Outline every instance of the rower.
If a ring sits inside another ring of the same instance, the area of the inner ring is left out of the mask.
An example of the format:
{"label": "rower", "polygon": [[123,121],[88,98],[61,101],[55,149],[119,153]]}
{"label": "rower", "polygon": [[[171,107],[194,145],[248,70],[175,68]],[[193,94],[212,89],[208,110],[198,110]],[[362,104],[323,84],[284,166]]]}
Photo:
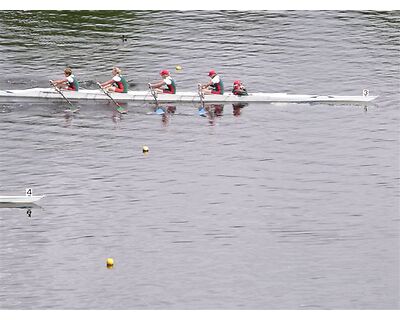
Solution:
{"label": "rower", "polygon": [[248,94],[247,90],[243,84],[240,80],[235,80],[233,84],[233,88],[232,93],[235,95],[241,96],[248,95]]}
{"label": "rower", "polygon": [[218,94],[223,95],[224,93],[224,87],[223,83],[218,74],[217,74],[215,70],[210,70],[209,74],[207,75],[210,77],[210,81],[206,84],[205,85],[201,85],[202,93],[205,94]]}
{"label": "rower", "polygon": [[167,70],[162,70],[161,72],[160,70],[160,75],[163,79],[153,84],[151,83],[149,84],[151,88],[154,88],[155,93],[175,94],[176,92],[176,86],[175,81],[170,75],[169,71]]}
{"label": "rower", "polygon": [[106,89],[108,91],[122,93],[127,93],[129,84],[121,74],[121,69],[117,67],[113,67],[112,72],[113,78],[105,82],[100,84],[102,88]]}
{"label": "rower", "polygon": [[65,78],[58,80],[50,80],[50,82],[58,88],[61,89],[67,90],[78,91],[79,90],[79,86],[78,82],[76,78],[72,73],[72,72],[71,68],[66,68],[64,71]]}

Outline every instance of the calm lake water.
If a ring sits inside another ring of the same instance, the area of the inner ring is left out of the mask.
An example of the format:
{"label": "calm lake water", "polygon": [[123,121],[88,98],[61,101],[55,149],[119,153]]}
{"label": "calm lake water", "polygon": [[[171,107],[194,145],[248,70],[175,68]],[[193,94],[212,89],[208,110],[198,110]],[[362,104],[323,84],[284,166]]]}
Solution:
{"label": "calm lake water", "polygon": [[[120,67],[134,90],[146,90],[147,82],[156,80],[161,69],[170,69],[181,91],[194,91],[198,82],[206,82],[209,69],[215,68],[224,80],[228,92],[235,79],[241,79],[251,92],[283,92],[305,94],[359,95],[365,87],[379,97],[372,106],[313,104],[250,104],[239,110],[228,103],[213,121],[197,114],[198,105],[176,103],[175,113],[165,117],[154,114],[152,103],[127,102],[128,115],[116,116],[112,103],[91,101],[75,103],[81,107],[79,114],[66,115],[66,102],[35,99],[0,100],[0,195],[23,195],[27,187],[47,196],[31,209],[0,207],[0,309],[398,309],[400,305],[399,282],[399,82],[399,44],[400,12],[308,11],[265,12],[203,11],[69,11],[1,11],[0,19],[0,89],[47,87],[49,79],[61,78],[64,67],[71,65],[83,88],[96,88],[95,82],[109,80],[114,64]],[[114,269],[106,269],[106,258],[114,258]],[[142,145],[149,146],[149,154],[142,154]],[[175,65],[182,65],[182,72],[175,71]]]}

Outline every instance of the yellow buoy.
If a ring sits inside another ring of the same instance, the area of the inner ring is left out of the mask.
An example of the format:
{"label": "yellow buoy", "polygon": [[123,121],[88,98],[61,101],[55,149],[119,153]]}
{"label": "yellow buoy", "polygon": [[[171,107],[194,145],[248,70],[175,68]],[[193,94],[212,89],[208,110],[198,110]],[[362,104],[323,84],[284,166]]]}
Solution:
{"label": "yellow buoy", "polygon": [[143,146],[143,150],[142,148],[143,152],[144,153],[150,152],[149,151],[149,150],[148,146]]}
{"label": "yellow buoy", "polygon": [[182,67],[179,65],[178,65],[174,68],[178,71],[182,70]]}
{"label": "yellow buoy", "polygon": [[111,258],[107,258],[107,268],[111,269],[112,267],[113,269],[114,264],[114,260]]}

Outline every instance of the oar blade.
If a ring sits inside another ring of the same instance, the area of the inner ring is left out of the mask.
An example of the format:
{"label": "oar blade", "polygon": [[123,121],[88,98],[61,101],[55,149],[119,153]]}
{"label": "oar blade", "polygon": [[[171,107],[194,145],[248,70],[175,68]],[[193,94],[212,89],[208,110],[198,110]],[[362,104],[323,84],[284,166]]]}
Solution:
{"label": "oar blade", "polygon": [[118,102],[116,102],[108,92],[103,88],[99,82],[97,82],[97,84],[103,93],[108,96],[113,103],[117,106],[116,111],[121,114],[126,114],[127,112],[127,110],[121,106]]}
{"label": "oar blade", "polygon": [[117,109],[117,113],[118,112],[121,114],[127,114],[128,113],[126,109],[125,110],[122,106],[118,106],[120,107],[117,107],[116,111]]}
{"label": "oar blade", "polygon": [[163,108],[160,108],[160,107],[156,109],[155,113],[159,115],[164,115],[165,114],[165,110],[164,112]]}
{"label": "oar blade", "polygon": [[72,114],[79,113],[80,109],[81,108],[68,108],[70,109],[65,109],[64,112]]}
{"label": "oar blade", "polygon": [[205,108],[202,107],[198,109],[198,112],[199,116],[206,117],[206,112]]}

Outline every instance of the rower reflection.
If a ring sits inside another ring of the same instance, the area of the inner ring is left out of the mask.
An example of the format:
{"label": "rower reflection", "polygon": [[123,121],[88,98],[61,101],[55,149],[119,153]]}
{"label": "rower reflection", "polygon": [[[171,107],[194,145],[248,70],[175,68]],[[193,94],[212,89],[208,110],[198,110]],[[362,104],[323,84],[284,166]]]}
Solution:
{"label": "rower reflection", "polygon": [[64,115],[65,123],[65,127],[70,127],[75,116],[76,116],[79,114],[80,108],[76,108],[72,109],[73,108],[67,108],[69,109],[64,109]]}
{"label": "rower reflection", "polygon": [[153,107],[153,112],[156,114],[161,116],[161,120],[164,126],[168,126],[170,119],[170,118],[176,111],[176,106],[170,105],[166,106],[162,106],[156,105],[157,106]]}
{"label": "rower reflection", "polygon": [[170,115],[174,114],[176,111],[176,106],[168,105],[170,106],[156,106],[153,108],[153,112],[159,115],[169,114]]}
{"label": "rower reflection", "polygon": [[200,107],[198,113],[200,116],[207,117],[209,121],[210,124],[213,125],[215,124],[215,120],[217,117],[221,117],[223,114],[224,105],[222,104],[204,104],[204,105]]}
{"label": "rower reflection", "polygon": [[239,117],[241,115],[242,109],[243,108],[249,104],[245,103],[234,103],[236,104],[232,104],[233,110],[233,114],[235,117]]}

